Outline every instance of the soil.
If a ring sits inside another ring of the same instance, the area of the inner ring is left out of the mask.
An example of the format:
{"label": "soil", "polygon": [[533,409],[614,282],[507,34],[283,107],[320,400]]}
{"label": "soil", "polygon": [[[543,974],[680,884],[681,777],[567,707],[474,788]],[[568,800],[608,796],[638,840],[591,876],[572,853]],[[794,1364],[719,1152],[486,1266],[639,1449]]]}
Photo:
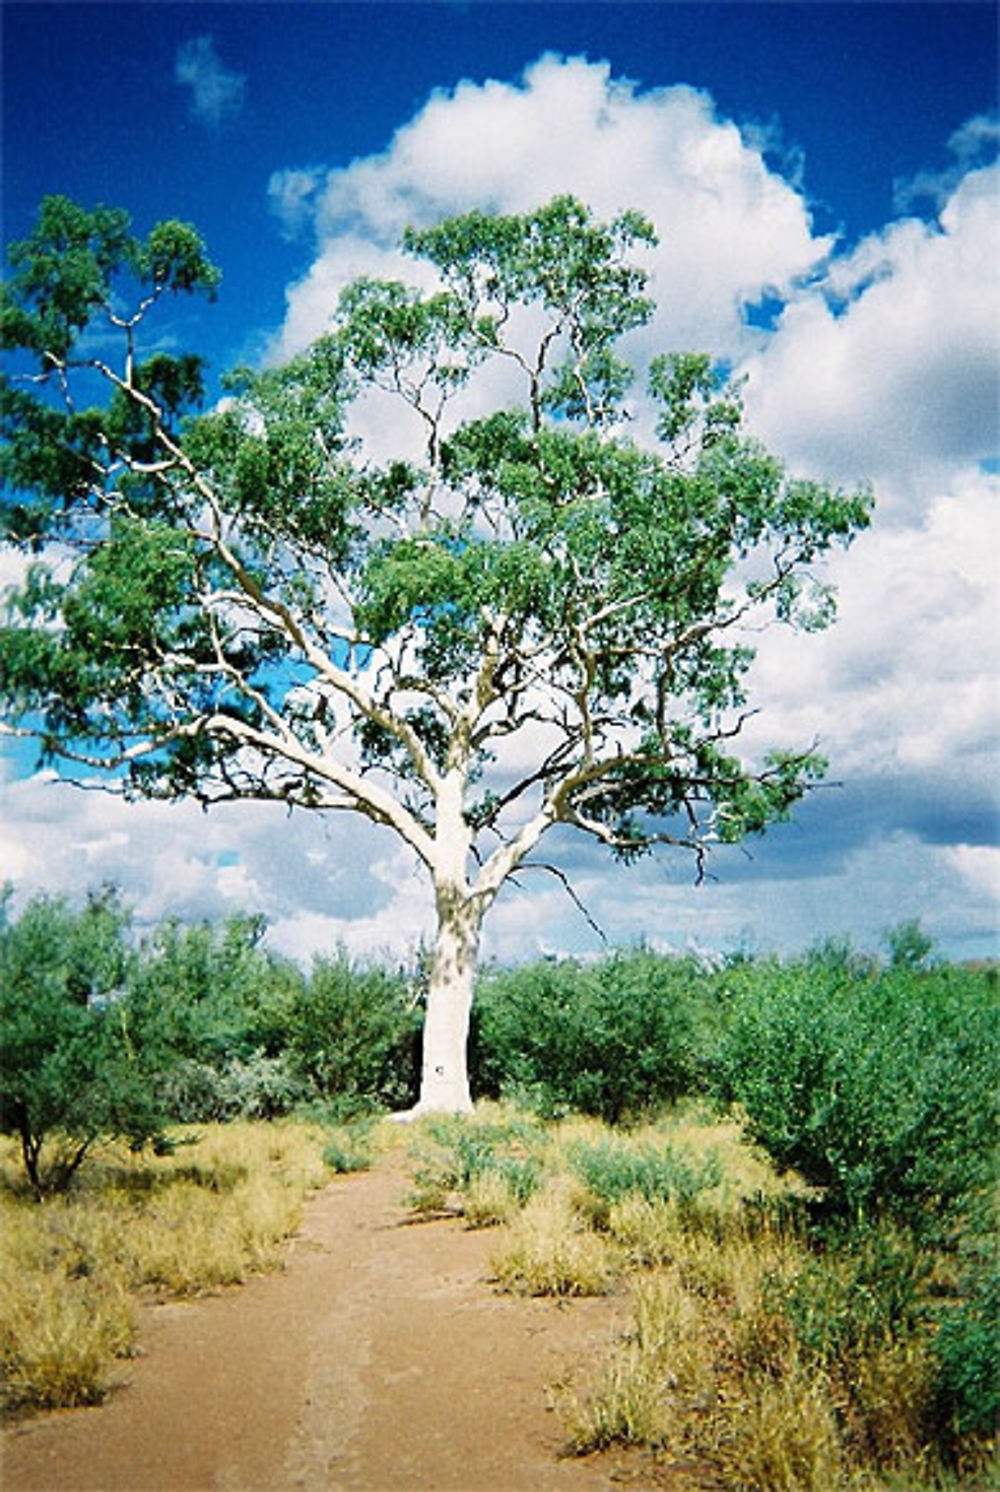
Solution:
{"label": "soil", "polygon": [[700,1483],[623,1453],[581,1459],[564,1456],[565,1425],[552,1405],[552,1385],[586,1374],[621,1330],[623,1303],[613,1298],[561,1302],[500,1296],[489,1285],[489,1258],[496,1234],[466,1229],[457,1218],[415,1224],[404,1203],[407,1181],[398,1159],[390,1156],[370,1172],[338,1179],[308,1203],[301,1231],[288,1247],[284,1269],[210,1298],[147,1307],[138,1357],[126,1366],[122,1381],[100,1408],[48,1413],[12,1426],[6,1436],[2,1485],[6,1492],[392,1492],[591,1492],[623,1485],[693,1487]]}

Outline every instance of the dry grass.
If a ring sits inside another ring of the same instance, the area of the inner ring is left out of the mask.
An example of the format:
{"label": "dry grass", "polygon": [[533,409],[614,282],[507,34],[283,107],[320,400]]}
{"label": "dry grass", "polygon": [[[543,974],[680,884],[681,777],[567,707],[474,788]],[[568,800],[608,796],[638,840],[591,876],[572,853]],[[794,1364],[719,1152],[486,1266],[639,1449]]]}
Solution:
{"label": "dry grass", "polygon": [[70,1195],[36,1204],[21,1187],[12,1146],[0,1152],[0,1351],[8,1404],[24,1407],[56,1407],[100,1401],[113,1380],[117,1361],[132,1350],[137,1328],[136,1293],[149,1289],[171,1295],[194,1295],[243,1280],[252,1272],[275,1267],[280,1261],[280,1244],[298,1227],[304,1195],[327,1180],[320,1132],[292,1123],[205,1126],[197,1133],[179,1131],[176,1154],[159,1158],[134,1155],[112,1146],[96,1155]]}
{"label": "dry grass", "polygon": [[464,1195],[463,1214],[467,1225],[472,1228],[492,1227],[511,1223],[520,1212],[522,1204],[509,1177],[501,1172],[487,1171],[473,1177]]}
{"label": "dry grass", "polygon": [[617,1443],[655,1446],[672,1458],[703,1460],[717,1469],[731,1488],[766,1489],[770,1492],[829,1492],[850,1485],[837,1429],[835,1409],[825,1380],[805,1371],[787,1333],[775,1332],[766,1349],[767,1371],[757,1371],[739,1356],[740,1336],[748,1341],[751,1321],[736,1312],[736,1326],[721,1307],[724,1296],[692,1289],[679,1265],[674,1264],[633,1281],[632,1325],[624,1341],[615,1349],[589,1393],[566,1399],[572,1447],[580,1453]]}
{"label": "dry grass", "polygon": [[589,1229],[574,1204],[570,1188],[557,1178],[538,1191],[515,1217],[492,1255],[492,1271],[501,1290],[536,1296],[586,1296],[606,1294],[618,1278],[619,1258],[612,1244]]}
{"label": "dry grass", "polygon": [[[737,1124],[713,1124],[688,1112],[631,1135],[636,1146],[668,1146],[697,1159],[714,1152],[721,1165],[721,1182],[686,1204],[631,1193],[603,1208],[572,1178],[553,1179],[546,1194],[561,1201],[541,1227],[527,1209],[510,1230],[511,1248],[498,1259],[498,1272],[516,1288],[531,1288],[546,1277],[546,1260],[560,1258],[559,1229],[579,1248],[588,1234],[612,1250],[604,1262],[630,1293],[630,1326],[597,1370],[586,1377],[571,1372],[557,1392],[573,1450],[583,1454],[618,1443],[649,1448],[665,1464],[703,1464],[735,1492],[909,1492],[991,1485],[975,1456],[968,1477],[956,1480],[935,1458],[930,1407],[934,1372],[928,1335],[901,1326],[894,1337],[867,1330],[866,1303],[857,1304],[860,1337],[846,1355],[818,1355],[801,1340],[783,1304],[797,1279],[809,1290],[820,1267],[835,1285],[843,1266],[837,1254],[818,1255],[798,1229],[794,1198],[805,1191],[794,1177],[779,1177],[741,1138]],[[576,1140],[599,1141],[610,1132],[589,1122],[556,1129],[550,1161],[555,1174]],[[816,1311],[836,1308],[835,1290],[829,1307],[818,1297]]]}

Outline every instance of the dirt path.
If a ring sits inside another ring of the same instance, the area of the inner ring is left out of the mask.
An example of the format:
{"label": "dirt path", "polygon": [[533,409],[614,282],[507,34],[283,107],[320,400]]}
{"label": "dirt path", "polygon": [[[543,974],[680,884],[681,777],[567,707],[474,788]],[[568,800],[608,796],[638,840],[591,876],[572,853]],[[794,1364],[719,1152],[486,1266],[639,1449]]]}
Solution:
{"label": "dirt path", "polygon": [[214,1298],[150,1309],[142,1336],[143,1355],[129,1367],[127,1381],[100,1409],[61,1412],[14,1427],[5,1439],[4,1492],[452,1492],[590,1492],[621,1484],[646,1485],[636,1466],[627,1469],[616,1461],[559,1459],[562,1423],[547,1406],[546,1385],[607,1346],[620,1306],[610,1299],[556,1303],[498,1296],[485,1283],[493,1236],[465,1230],[458,1221],[406,1224],[404,1177],[391,1161],[373,1172],[338,1180],[308,1204],[302,1232],[290,1247],[287,1270]]}

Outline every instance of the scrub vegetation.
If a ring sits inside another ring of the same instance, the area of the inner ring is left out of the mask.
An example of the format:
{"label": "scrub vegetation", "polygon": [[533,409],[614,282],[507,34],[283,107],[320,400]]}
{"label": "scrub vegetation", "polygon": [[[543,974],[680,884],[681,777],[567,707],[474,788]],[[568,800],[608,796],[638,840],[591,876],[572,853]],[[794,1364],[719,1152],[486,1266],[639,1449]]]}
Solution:
{"label": "scrub vegetation", "polygon": [[194,928],[169,923],[138,936],[119,897],[105,889],[82,908],[41,897],[0,928],[3,1158],[0,1344],[10,1405],[53,1406],[100,1400],[133,1346],[141,1295],[208,1291],[274,1264],[308,1191],[335,1173],[364,1169],[387,1143],[409,1151],[410,1205],[419,1216],[461,1216],[469,1227],[495,1229],[491,1268],[497,1290],[564,1298],[615,1292],[627,1308],[627,1327],[602,1360],[579,1364],[554,1389],[573,1452],[625,1444],[659,1464],[701,1467],[707,1485],[774,1489],[986,1487],[999,1410],[996,1202],[1000,1030],[995,970],[941,965],[915,924],[892,931],[883,961],[837,942],[790,960],[734,958],[712,966],[641,949],[600,960],[487,971],[480,980],[469,1057],[478,1110],[379,1129],[377,1116],[413,1098],[420,1073],[421,972],[362,966],[339,954],[304,971],[268,952],[254,918]]}
{"label": "scrub vegetation", "polygon": [[698,1468],[705,1486],[785,1492],[990,1486],[997,1425],[997,1280],[988,1224],[971,1192],[965,1227],[936,1214],[901,1222],[890,1205],[861,1219],[848,1215],[797,1172],[779,1169],[736,1119],[721,1119],[704,1101],[689,1101],[651,1122],[625,1129],[594,1120],[531,1121],[520,1111],[484,1105],[474,1119],[423,1120],[416,1143],[413,1206],[427,1214],[460,1213],[470,1227],[497,1226],[492,1282],[500,1291],[565,1298],[618,1292],[628,1297],[627,1325],[600,1360],[570,1367],[552,1392],[564,1418],[569,1453],[585,1454],[621,1445],[642,1450],[656,1468]]}
{"label": "scrub vegetation", "polygon": [[0,1353],[8,1408],[52,1408],[100,1402],[116,1378],[118,1360],[130,1356],[136,1342],[140,1299],[192,1296],[246,1280],[249,1274],[278,1266],[281,1242],[298,1228],[304,1196],[328,1180],[319,1129],[288,1121],[267,1124],[239,1122],[171,1130],[172,1155],[137,1154],[123,1143],[99,1144],[67,1193],[37,1203],[18,1172],[14,1147],[7,1141],[0,1156]]}

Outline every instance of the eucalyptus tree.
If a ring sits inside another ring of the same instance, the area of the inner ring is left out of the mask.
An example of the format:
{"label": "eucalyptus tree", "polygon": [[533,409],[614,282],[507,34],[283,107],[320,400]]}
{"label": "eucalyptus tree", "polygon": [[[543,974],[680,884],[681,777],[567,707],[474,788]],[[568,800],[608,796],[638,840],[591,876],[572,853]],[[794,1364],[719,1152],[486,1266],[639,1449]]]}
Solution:
{"label": "eucalyptus tree", "polygon": [[325,336],[281,367],[237,371],[209,409],[200,358],[156,349],[156,318],[171,295],[215,292],[218,277],[194,228],[168,221],[140,240],[123,212],[46,198],[33,235],[14,245],[2,317],[11,370],[4,394],[5,540],[32,556],[5,605],[0,686],[9,728],[37,736],[45,756],[106,777],[110,788],[138,798],[263,799],[318,813],[353,810],[395,834],[422,863],[433,887],[437,920],[424,1033],[421,1109],[467,1109],[466,1037],[484,915],[554,825],[571,826],[626,861],[665,843],[691,851],[700,875],[712,843],[734,843],[784,817],[825,766],[814,750],[776,750],[755,764],[738,756],[753,632],[764,620],[820,628],[834,615],[815,563],[868,522],[869,497],[793,478],[743,430],[739,395],[701,354],[659,355],[633,368],[653,307],[639,258],[654,232],[637,212],[603,222],[564,196],[521,217],[469,213],[404,237],[422,286],[361,278],[340,295]]}

